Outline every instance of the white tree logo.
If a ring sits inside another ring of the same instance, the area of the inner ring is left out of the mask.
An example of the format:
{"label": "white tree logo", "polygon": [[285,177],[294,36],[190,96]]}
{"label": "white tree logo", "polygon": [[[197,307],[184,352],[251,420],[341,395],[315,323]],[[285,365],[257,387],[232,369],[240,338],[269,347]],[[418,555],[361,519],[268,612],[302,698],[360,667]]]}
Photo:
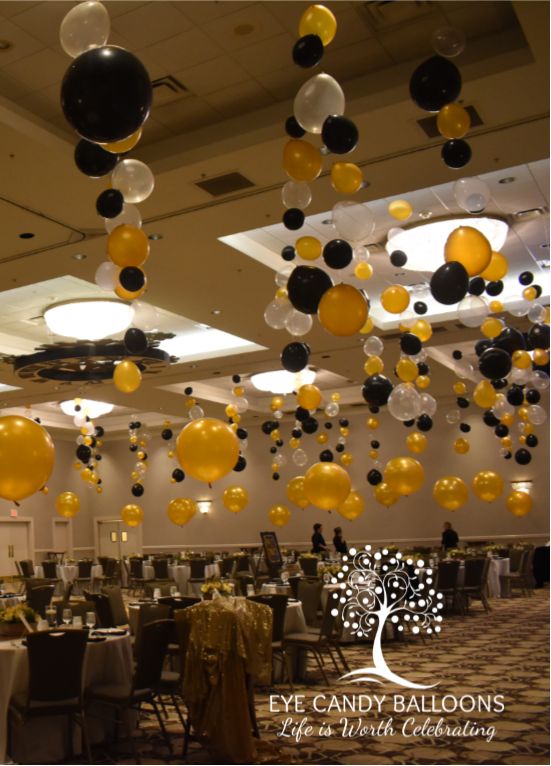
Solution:
{"label": "white tree logo", "polygon": [[425,564],[421,559],[403,558],[402,554],[384,549],[374,552],[368,544],[362,552],[351,547],[348,556],[343,556],[343,565],[337,577],[332,578],[332,583],[339,585],[339,591],[333,597],[338,598],[340,608],[331,610],[334,615],[341,614],[344,628],[360,638],[374,634],[372,650],[373,665],[355,670],[342,676],[340,680],[365,681],[381,683],[385,680],[406,687],[421,689],[430,688],[438,684],[424,685],[413,682],[394,673],[388,666],[384,658],[381,641],[387,620],[401,633],[405,627],[415,635],[424,631],[429,635],[440,632],[441,614],[444,604],[442,594],[436,592],[433,586],[432,568],[424,568]]}

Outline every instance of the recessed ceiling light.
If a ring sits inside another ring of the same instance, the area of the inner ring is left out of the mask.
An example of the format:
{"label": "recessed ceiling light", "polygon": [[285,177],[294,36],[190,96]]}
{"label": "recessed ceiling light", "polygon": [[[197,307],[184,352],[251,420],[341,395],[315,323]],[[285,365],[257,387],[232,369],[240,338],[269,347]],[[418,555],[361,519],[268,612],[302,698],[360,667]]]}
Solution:
{"label": "recessed ceiling light", "polygon": [[0,51],[4,51],[8,50],[12,48],[12,44],[10,41],[6,40],[0,40]]}
{"label": "recessed ceiling light", "polygon": [[332,225],[333,223],[332,219],[325,219],[321,221],[322,225]]}
{"label": "recessed ceiling light", "polygon": [[218,309],[212,309],[211,312],[211,314],[216,316],[221,314],[222,312],[222,310]]}
{"label": "recessed ceiling light", "polygon": [[330,354],[324,354],[326,355],[322,355],[321,358],[326,359],[330,358]]}
{"label": "recessed ceiling light", "polygon": [[515,182],[516,178],[512,176],[508,176],[503,178],[498,181],[499,184],[509,184]]}
{"label": "recessed ceiling light", "polygon": [[87,255],[83,253],[76,253],[71,256],[71,258],[77,261],[82,261],[86,259],[87,257]]}
{"label": "recessed ceiling light", "polygon": [[418,213],[418,217],[423,220],[427,220],[432,217],[433,213],[429,210],[425,210],[427,211],[421,211]]}
{"label": "recessed ceiling light", "polygon": [[35,237],[35,234],[31,232],[24,232],[20,234],[19,233],[19,238],[24,239],[30,239]]}
{"label": "recessed ceiling light", "polygon": [[286,370],[280,370],[254,374],[250,377],[251,382],[256,389],[262,391],[281,394],[287,394],[296,390],[305,384],[313,383],[316,376],[315,371],[306,368],[298,373],[291,373]]}
{"label": "recessed ceiling light", "polygon": [[163,239],[163,235],[159,233],[153,233],[148,235],[148,239],[152,241],[157,241]]}
{"label": "recessed ceiling light", "polygon": [[243,23],[245,24],[240,24],[235,27],[233,31],[235,35],[240,36],[244,36],[248,35],[254,31],[254,26],[249,23]]}
{"label": "recessed ceiling light", "polygon": [[48,307],[44,313],[44,319],[49,330],[54,334],[78,339],[97,340],[116,334],[127,328],[133,319],[134,311],[132,307],[125,302],[105,299],[85,299],[69,301]]}

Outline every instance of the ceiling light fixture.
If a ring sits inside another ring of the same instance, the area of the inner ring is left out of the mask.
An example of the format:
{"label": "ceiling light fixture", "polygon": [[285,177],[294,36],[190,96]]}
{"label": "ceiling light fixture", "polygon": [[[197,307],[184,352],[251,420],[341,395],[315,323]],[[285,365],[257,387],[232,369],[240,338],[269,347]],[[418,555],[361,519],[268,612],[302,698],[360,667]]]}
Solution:
{"label": "ceiling light fixture", "polygon": [[11,41],[5,40],[0,40],[0,51],[5,51],[11,49],[12,45]]}
{"label": "ceiling light fixture", "polygon": [[508,230],[507,224],[502,219],[491,217],[473,217],[469,218],[446,218],[418,224],[406,229],[395,229],[395,234],[389,238],[385,246],[386,250],[389,254],[396,250],[400,250],[406,253],[408,260],[404,267],[408,270],[432,272],[443,263],[445,243],[452,231],[461,226],[466,226],[474,228],[481,232],[488,240],[493,251],[499,252],[506,241]]}
{"label": "ceiling light fixture", "polygon": [[314,382],[316,375],[315,371],[309,369],[305,369],[297,373],[292,373],[285,370],[271,371],[252,375],[250,379],[254,387],[259,390],[265,392],[270,392],[276,394],[288,394],[306,384],[310,384]]}
{"label": "ceiling light fixture", "polygon": [[73,399],[60,402],[59,406],[63,413],[69,416],[74,417],[80,414],[87,416],[92,420],[108,414],[112,412],[114,405],[110,403],[100,401],[85,399],[80,399],[78,403],[80,409],[76,411],[77,402]]}
{"label": "ceiling light fixture", "polygon": [[511,481],[511,486],[514,491],[518,491],[523,492],[530,494],[532,489],[532,480],[524,480],[522,481]]}
{"label": "ceiling light fixture", "polygon": [[83,340],[99,340],[119,333],[130,325],[135,311],[130,304],[120,301],[104,299],[90,299],[88,300],[68,301],[48,307],[44,313],[44,319],[50,331],[56,335]]}
{"label": "ceiling light fixture", "polygon": [[200,514],[205,515],[209,513],[213,504],[211,500],[198,500],[197,502],[197,506],[200,513]]}
{"label": "ceiling light fixture", "polygon": [[76,253],[71,256],[71,258],[77,261],[82,261],[86,259],[87,259],[87,255],[83,253]]}

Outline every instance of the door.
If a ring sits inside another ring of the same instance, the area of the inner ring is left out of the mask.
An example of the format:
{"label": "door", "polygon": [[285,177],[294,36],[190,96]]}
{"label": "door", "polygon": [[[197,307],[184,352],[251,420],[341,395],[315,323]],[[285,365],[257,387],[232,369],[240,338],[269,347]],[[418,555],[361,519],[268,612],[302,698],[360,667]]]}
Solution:
{"label": "door", "polygon": [[71,521],[67,519],[53,519],[53,550],[56,552],[63,552],[67,555],[71,556],[73,551],[72,538],[72,528]]}
{"label": "door", "polygon": [[131,528],[126,525],[120,520],[113,519],[103,520],[96,518],[97,538],[97,551],[99,556],[107,556],[117,558],[126,557],[132,554],[141,552],[142,545],[141,530],[138,528]]}
{"label": "door", "polygon": [[18,573],[15,565],[15,561],[32,558],[31,539],[31,526],[30,521],[17,520],[19,521],[0,521],[0,576],[17,576]]}

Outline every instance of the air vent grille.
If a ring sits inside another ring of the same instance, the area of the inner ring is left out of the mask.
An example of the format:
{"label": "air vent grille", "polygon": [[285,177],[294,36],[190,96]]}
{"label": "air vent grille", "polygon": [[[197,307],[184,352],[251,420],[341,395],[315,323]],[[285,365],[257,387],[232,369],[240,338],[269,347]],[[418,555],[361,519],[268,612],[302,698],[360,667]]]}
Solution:
{"label": "air vent grille", "polygon": [[245,189],[253,187],[255,184],[238,172],[233,172],[219,176],[195,182],[196,186],[205,191],[214,197],[218,197]]}
{"label": "air vent grille", "polygon": [[[436,138],[441,136],[437,128],[437,116],[433,116],[417,120],[418,124],[428,138]],[[471,119],[471,127],[478,127],[484,124],[479,114],[474,106],[470,105],[464,107],[469,114]]]}
{"label": "air vent grille", "polygon": [[431,14],[435,12],[434,3],[423,0],[370,0],[363,3],[363,9],[370,23],[376,31],[388,29],[395,26],[412,22]]}
{"label": "air vent grille", "polygon": [[191,92],[180,82],[175,77],[168,75],[152,81],[154,107],[158,107],[173,103],[182,99],[190,96]]}

